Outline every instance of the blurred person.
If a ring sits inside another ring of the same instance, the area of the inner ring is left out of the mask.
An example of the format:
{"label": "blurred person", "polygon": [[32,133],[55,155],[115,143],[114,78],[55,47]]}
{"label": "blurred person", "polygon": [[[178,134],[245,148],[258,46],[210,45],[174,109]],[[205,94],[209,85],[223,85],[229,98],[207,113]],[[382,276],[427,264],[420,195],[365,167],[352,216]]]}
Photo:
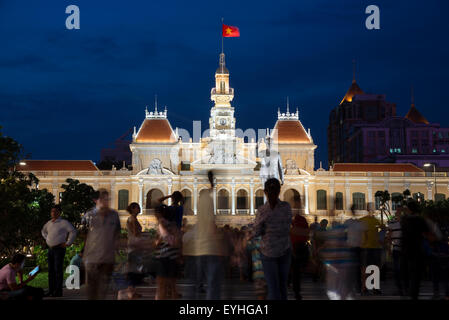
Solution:
{"label": "blurred person", "polygon": [[97,203],[95,213],[92,217],[89,226],[84,253],[84,257],[86,269],[86,273],[87,295],[89,300],[105,299],[113,270],[115,261],[115,254],[118,248],[119,242],[119,237],[121,229],[119,217],[117,211],[110,208],[110,201],[109,192],[104,189],[100,189]]}
{"label": "blurred person", "polygon": [[250,233],[247,234],[248,244],[248,248],[251,252],[252,270],[252,277],[254,285],[256,296],[258,300],[265,300],[267,296],[267,285],[265,280],[262,262],[260,249],[261,243],[261,237],[259,236],[251,239]]}
{"label": "blurred person", "polygon": [[397,208],[394,218],[388,223],[387,228],[387,240],[391,245],[391,251],[393,263],[393,274],[396,287],[397,291],[394,295],[404,296],[401,275],[403,271],[401,264],[401,240],[402,236],[401,223],[401,216],[403,212],[408,209],[401,206]]}
{"label": "blurred person", "polygon": [[363,233],[363,225],[356,217],[355,209],[355,205],[351,205],[351,212],[352,216],[350,219],[346,220],[344,224],[347,229],[347,243],[353,254],[354,269],[355,275],[353,278],[354,282],[354,286],[356,293],[361,293],[362,288],[361,275],[361,249]]}
{"label": "blurred person", "polygon": [[332,300],[352,300],[354,287],[352,277],[356,274],[354,271],[355,265],[353,257],[354,256],[352,248],[348,245],[347,238],[347,226],[334,221],[331,228],[325,233],[325,240],[320,253],[323,259],[324,264],[326,267],[326,284],[328,297]]}
{"label": "blurred person", "polygon": [[307,265],[309,258],[309,248],[307,243],[309,239],[309,227],[306,219],[300,214],[296,214],[293,220],[292,227],[290,231],[290,237],[292,245],[292,275],[293,289],[295,296],[296,300],[302,300],[301,291],[301,277],[303,270]]}
{"label": "blurred person", "polygon": [[80,285],[83,285],[85,282],[85,268],[83,259],[82,259],[84,251],[84,247],[72,257],[69,264],[70,265],[76,266],[80,272]]}
{"label": "blurred person", "polygon": [[88,231],[92,218],[96,215],[97,211],[97,204],[99,197],[100,194],[99,191],[94,191],[93,196],[92,194],[92,199],[94,203],[93,207],[86,211],[83,215],[81,219],[81,224],[84,231],[85,229],[85,232],[89,232]]}
{"label": "blurred person", "polygon": [[[379,235],[380,221],[374,217],[374,213],[371,209],[366,215],[358,220],[362,223],[363,234],[361,247],[362,259],[362,268],[361,272],[362,276],[362,294],[365,295],[369,293],[367,289],[365,284],[367,275],[366,274],[366,268],[371,265],[376,265],[380,271],[381,266],[381,262],[382,246]],[[372,292],[374,294],[381,294],[380,289],[373,289]]]}
{"label": "blurred person", "polygon": [[179,298],[176,289],[176,279],[178,275],[178,268],[180,257],[182,241],[182,236],[180,230],[177,226],[175,221],[171,220],[171,211],[169,207],[161,204],[156,210],[156,216],[158,223],[159,237],[156,243],[155,255],[159,262],[159,267],[157,271],[156,280],[157,287],[156,294],[156,300],[175,299]]}
{"label": "blurred person", "polygon": [[136,299],[141,297],[141,294],[136,292],[136,285],[141,282],[143,277],[139,269],[142,263],[142,227],[140,223],[137,218],[137,216],[141,211],[140,204],[133,202],[128,205],[127,209],[126,209],[130,216],[128,218],[126,224],[128,239],[128,248],[127,279],[129,283],[128,290],[128,295],[130,299]]}
{"label": "blurred person", "polygon": [[401,264],[403,272],[403,287],[404,293],[410,296],[414,300],[418,299],[422,275],[424,267],[424,262],[426,255],[424,248],[424,244],[425,234],[430,231],[425,219],[419,215],[420,208],[418,203],[410,199],[407,205],[409,212],[402,216],[400,221],[402,233],[401,244]]}
{"label": "blurred person", "polygon": [[172,202],[170,206],[169,205],[170,210],[173,210],[172,215],[173,213],[173,217],[170,219],[174,219],[179,230],[180,228],[181,230],[183,223],[183,212],[184,198],[181,192],[177,191],[175,191],[170,195],[162,197],[157,201],[162,204],[165,200],[170,199],[172,200]]}
{"label": "blurred person", "polygon": [[61,209],[60,205],[54,205],[51,210],[51,220],[46,223],[42,228],[41,233],[48,247],[48,253],[47,257],[48,261],[48,279],[49,289],[48,296],[59,297],[63,297],[63,275],[64,271],[63,269],[64,259],[66,252],[66,247],[70,247],[76,239],[77,231],[70,222],[60,217],[61,213]]}
{"label": "blurred person", "polygon": [[[0,271],[0,292],[3,293],[5,300],[42,300],[44,293],[42,288],[36,288],[26,285],[34,279],[35,279],[38,273],[37,273],[32,276],[28,276],[26,280],[23,279],[23,269],[25,262],[25,255],[17,253],[12,258],[10,262],[3,267]],[[20,282],[18,285],[16,278],[17,276]]]}
{"label": "blurred person", "polygon": [[268,300],[287,300],[287,296],[288,274],[290,269],[291,255],[290,227],[292,223],[292,211],[289,203],[279,199],[281,184],[276,178],[270,178],[265,182],[264,191],[268,201],[257,209],[253,230],[253,236],[262,236],[261,247],[261,258],[268,290]]}
{"label": "blurred person", "polygon": [[319,224],[318,228],[313,232],[312,243],[312,261],[315,267],[312,277],[313,282],[317,282],[318,280],[322,278],[323,272],[323,263],[319,253],[320,250],[324,244],[325,240],[325,234],[327,230],[328,220],[326,219],[322,219]]}
{"label": "blurred person", "polygon": [[[222,232],[218,229],[215,223],[214,206],[213,195],[214,179],[213,172],[209,170],[208,175],[210,186],[205,196],[200,198],[197,217],[197,222],[193,230],[193,237],[186,251],[195,256],[196,264],[196,271],[195,288],[198,289],[203,279],[203,274],[205,277],[205,281],[207,285],[206,290],[206,299],[211,300],[219,300],[221,297],[221,289],[223,277],[223,257],[225,253],[223,247],[224,240]],[[196,290],[195,295],[199,292]]]}

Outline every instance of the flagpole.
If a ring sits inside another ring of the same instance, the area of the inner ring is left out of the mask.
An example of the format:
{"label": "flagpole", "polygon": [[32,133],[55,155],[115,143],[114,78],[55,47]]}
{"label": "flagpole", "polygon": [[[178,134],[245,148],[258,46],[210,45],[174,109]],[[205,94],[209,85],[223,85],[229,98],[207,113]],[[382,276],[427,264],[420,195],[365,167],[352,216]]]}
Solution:
{"label": "flagpole", "polygon": [[222,16],[222,23],[221,34],[222,34],[221,38],[222,42],[221,40],[222,44],[221,42],[222,46],[222,52],[220,53],[224,53],[223,46],[223,37],[224,39],[223,34],[223,27],[224,19]]}

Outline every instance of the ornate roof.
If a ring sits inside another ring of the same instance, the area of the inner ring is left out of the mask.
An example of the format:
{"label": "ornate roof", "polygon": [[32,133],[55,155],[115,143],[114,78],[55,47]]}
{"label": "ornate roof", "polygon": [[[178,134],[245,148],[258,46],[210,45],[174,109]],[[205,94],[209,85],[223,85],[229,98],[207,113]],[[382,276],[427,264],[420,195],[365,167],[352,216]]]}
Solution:
{"label": "ornate roof", "polygon": [[405,118],[406,118],[415,123],[425,124],[429,124],[429,121],[418,111],[413,103],[412,104],[409,110],[405,116]]}
{"label": "ornate roof", "polygon": [[294,144],[299,143],[303,144],[314,143],[309,135],[305,130],[303,126],[299,120],[278,120],[275,125],[272,135],[276,143],[290,143]]}
{"label": "ornate roof", "polygon": [[366,94],[365,93],[358,85],[355,80],[353,80],[351,85],[344,97],[340,103],[341,104],[346,101],[349,102],[351,102],[353,97],[356,95],[362,94]]}
{"label": "ornate roof", "polygon": [[419,168],[412,164],[394,163],[336,163],[333,167],[333,171],[341,171],[364,172],[425,172]]}
{"label": "ornate roof", "polygon": [[146,143],[150,142],[159,143],[170,143],[177,142],[176,135],[167,119],[156,119],[146,118],[140,128],[135,137],[135,141],[139,143]]}
{"label": "ornate roof", "polygon": [[23,160],[27,164],[18,166],[19,171],[97,171],[99,170],[91,160]]}

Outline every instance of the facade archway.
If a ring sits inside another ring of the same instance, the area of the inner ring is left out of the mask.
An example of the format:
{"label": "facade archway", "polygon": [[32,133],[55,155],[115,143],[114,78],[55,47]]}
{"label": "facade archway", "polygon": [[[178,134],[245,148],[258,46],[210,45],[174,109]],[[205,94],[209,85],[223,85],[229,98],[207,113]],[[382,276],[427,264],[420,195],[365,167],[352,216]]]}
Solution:
{"label": "facade archway", "polygon": [[163,197],[163,192],[158,189],[152,189],[150,190],[149,190],[146,196],[146,198],[145,209],[149,210],[154,209],[159,205],[158,199],[162,197]]}
{"label": "facade archway", "polygon": [[260,206],[264,204],[264,193],[262,189],[258,189],[255,194],[255,209],[257,210]]}
{"label": "facade archway", "polygon": [[237,192],[237,204],[236,208],[239,210],[246,210],[245,213],[248,213],[246,212],[249,208],[249,204],[248,193],[247,191],[243,189],[239,189]]}
{"label": "facade archway", "polygon": [[292,209],[301,209],[302,207],[302,201],[300,194],[297,190],[293,189],[288,189],[288,190],[284,192],[284,196],[283,197],[284,201],[288,202],[290,205]]}
{"label": "facade archway", "polygon": [[220,189],[217,194],[217,209],[218,213],[223,214],[223,213],[226,214],[230,212],[230,201],[229,192],[225,189]]}

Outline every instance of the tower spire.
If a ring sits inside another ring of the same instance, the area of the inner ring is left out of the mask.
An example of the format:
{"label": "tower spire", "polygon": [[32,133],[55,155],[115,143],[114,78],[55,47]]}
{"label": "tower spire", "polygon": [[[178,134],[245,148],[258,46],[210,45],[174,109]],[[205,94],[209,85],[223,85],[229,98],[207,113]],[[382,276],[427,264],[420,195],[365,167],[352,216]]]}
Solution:
{"label": "tower spire", "polygon": [[155,113],[157,113],[157,94],[155,94]]}
{"label": "tower spire", "polygon": [[414,94],[414,89],[412,84],[411,89],[411,107],[415,107]]}
{"label": "tower spire", "polygon": [[289,113],[289,96],[287,96],[287,116]]}

